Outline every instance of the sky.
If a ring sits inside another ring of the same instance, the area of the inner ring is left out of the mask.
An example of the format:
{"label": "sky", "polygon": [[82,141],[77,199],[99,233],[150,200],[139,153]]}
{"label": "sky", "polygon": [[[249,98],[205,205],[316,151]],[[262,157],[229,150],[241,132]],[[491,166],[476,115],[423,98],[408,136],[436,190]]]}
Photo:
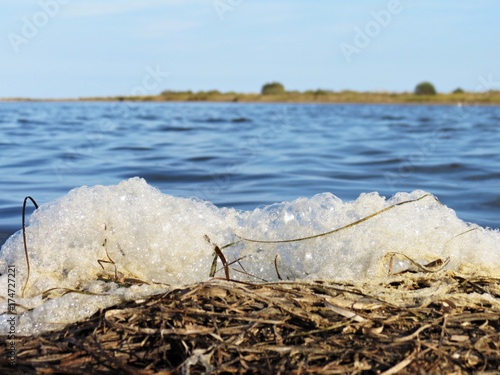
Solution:
{"label": "sky", "polygon": [[312,89],[411,92],[420,81],[431,81],[439,92],[450,92],[458,87],[470,91],[500,89],[500,3],[496,0],[361,0],[351,1],[329,0],[174,0],[0,0],[0,97],[65,98],[124,95],[157,94],[164,90],[212,90],[246,92],[259,92],[263,84],[279,80],[287,90],[307,90]]}

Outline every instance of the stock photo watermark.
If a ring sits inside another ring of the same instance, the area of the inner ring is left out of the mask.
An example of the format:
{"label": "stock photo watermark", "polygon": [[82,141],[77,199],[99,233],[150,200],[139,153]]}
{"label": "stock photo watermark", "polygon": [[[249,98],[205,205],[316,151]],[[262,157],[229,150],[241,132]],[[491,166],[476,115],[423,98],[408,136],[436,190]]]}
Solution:
{"label": "stock photo watermark", "polygon": [[[391,189],[396,190],[396,185],[405,179],[410,177],[416,171],[416,167],[434,154],[441,145],[448,137],[445,130],[441,129],[436,129],[427,137],[415,143],[415,151],[405,157],[405,159],[399,166],[396,172],[386,172],[384,175],[386,183]],[[476,98],[483,92],[500,88],[500,81],[494,80],[493,73],[485,77],[481,75],[477,77],[479,83],[476,87],[476,91],[470,94],[466,99],[464,103],[458,103],[457,105],[450,107],[450,113],[444,114],[444,120],[450,120],[454,119],[459,120],[479,105]]]}
{"label": "stock photo watermark", "polygon": [[160,87],[161,83],[169,76],[169,73],[162,71],[160,65],[156,65],[153,69],[150,65],[146,67],[146,73],[143,78],[141,84],[136,86],[130,91],[133,96],[145,96],[153,92],[157,91]]}
{"label": "stock photo watermark", "polygon": [[387,172],[383,174],[387,185],[393,190],[397,190],[396,186],[403,180],[409,178],[416,170],[416,166],[433,155],[437,150],[440,145],[446,138],[446,132],[441,129],[436,129],[427,137],[415,143],[415,151],[408,155],[405,159],[399,166],[396,172]]}
{"label": "stock photo watermark", "polygon": [[[101,121],[97,129],[83,134],[82,141],[79,145],[73,148],[67,149],[64,157],[53,164],[53,169],[57,177],[60,179],[66,174],[75,168],[79,160],[83,157],[89,157],[92,155],[94,148],[100,145],[104,141],[106,133],[116,128],[116,120],[128,118],[134,109],[134,102],[125,101],[125,102],[116,103],[114,109],[116,111],[114,114],[115,119],[105,119]],[[130,94],[133,96],[144,96],[156,92],[164,81],[171,73],[163,71],[160,65],[153,67],[148,65],[145,69],[146,73],[143,77],[140,84],[132,88]]]}
{"label": "stock photo watermark", "polygon": [[276,118],[274,125],[264,130],[258,135],[250,138],[243,144],[239,148],[239,153],[247,153],[246,158],[244,162],[236,163],[227,163],[224,170],[217,174],[211,175],[211,182],[200,188],[196,189],[196,196],[204,200],[213,201],[214,197],[230,189],[232,178],[242,170],[249,163],[257,157],[262,150],[268,147],[268,143],[278,135],[282,130],[288,126],[288,119],[287,108],[283,107],[282,111]]}
{"label": "stock photo watermark", "polygon": [[8,303],[7,315],[8,317],[7,321],[8,327],[6,340],[7,352],[7,358],[11,366],[15,366],[17,362],[16,336],[17,330],[17,321],[16,298],[16,269],[15,265],[8,265],[7,294],[6,298]]}
{"label": "stock photo watermark", "polygon": [[486,77],[481,75],[477,77],[478,83],[475,89],[475,91],[467,95],[464,101],[460,103],[456,106],[457,112],[464,114],[465,113],[478,105],[478,98],[481,94],[483,92],[491,91],[500,89],[500,81],[494,79],[493,74],[490,74]]}
{"label": "stock photo watermark", "polygon": [[19,33],[12,32],[7,35],[11,46],[13,50],[16,54],[20,52],[20,47],[27,44],[39,34],[40,30],[44,28],[49,24],[50,20],[56,17],[60,12],[62,6],[67,4],[72,0],[42,0],[38,2],[39,10],[35,12],[31,15],[22,17],[21,21],[22,23]]}
{"label": "stock photo watermark", "polygon": [[[357,55],[367,48],[376,37],[386,28],[392,23],[394,17],[401,13],[403,11],[404,7],[400,0],[389,0],[384,9],[370,11],[371,19],[365,23],[363,27],[354,26],[354,36],[351,43],[343,42],[339,43],[339,47],[342,52],[345,59],[349,64],[352,60],[352,56]],[[406,0],[407,2],[411,2],[413,0]]]}
{"label": "stock photo watermark", "polygon": [[212,5],[220,20],[224,21],[227,13],[232,13],[239,7],[244,3],[244,0],[213,0]]}

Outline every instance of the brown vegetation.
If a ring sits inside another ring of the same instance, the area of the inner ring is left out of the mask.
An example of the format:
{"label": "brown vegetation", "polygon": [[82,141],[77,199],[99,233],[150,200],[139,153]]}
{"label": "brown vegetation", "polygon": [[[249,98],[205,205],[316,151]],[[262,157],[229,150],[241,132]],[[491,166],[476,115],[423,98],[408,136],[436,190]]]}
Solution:
{"label": "brown vegetation", "polygon": [[343,91],[313,90],[303,92],[291,91],[275,95],[271,94],[239,93],[232,92],[224,93],[215,90],[209,91],[193,92],[189,91],[181,92],[168,91],[158,95],[139,97],[132,97],[86,98],[81,100],[118,101],[155,101],[160,102],[164,101],[179,102],[201,101],[212,102],[230,102],[297,103],[356,103],[379,104],[437,104],[470,106],[483,105],[500,105],[500,91],[492,91],[476,93],[467,92],[443,93],[432,95],[427,95],[411,93],[369,92]]}
{"label": "brown vegetation", "polygon": [[136,374],[235,374],[415,374],[426,373],[467,374],[472,373],[497,374],[500,367],[500,280],[462,276],[443,271],[433,273],[407,273],[392,276],[388,282],[356,285],[323,281],[247,284],[216,280],[175,289],[166,294],[154,296],[147,300],[127,303],[104,310],[86,321],[68,326],[64,330],[35,337],[18,338],[16,367],[10,367],[6,359],[7,346],[0,346],[0,373],[5,374],[109,374],[113,373]]}

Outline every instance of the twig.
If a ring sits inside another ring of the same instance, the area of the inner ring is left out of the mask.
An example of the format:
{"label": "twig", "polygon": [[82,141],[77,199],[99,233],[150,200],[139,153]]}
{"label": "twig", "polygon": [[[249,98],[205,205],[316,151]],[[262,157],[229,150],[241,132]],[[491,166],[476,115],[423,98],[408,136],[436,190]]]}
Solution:
{"label": "twig", "polygon": [[414,271],[409,268],[403,271],[399,272],[395,274],[392,273],[393,263],[393,258],[398,255],[407,259],[413,265],[418,269],[423,272],[433,273],[437,272],[441,270],[449,263],[450,259],[449,257],[444,260],[439,258],[424,265],[422,265],[417,262],[410,257],[402,253],[398,252],[390,252],[385,255],[385,257],[390,257],[388,275],[395,275],[407,272]]}
{"label": "twig", "polygon": [[[419,201],[427,197],[431,197],[440,203],[438,199],[430,194],[426,194],[416,199],[404,201],[394,204],[376,212],[354,222],[348,224],[339,228],[334,229],[330,231],[318,234],[305,237],[282,240],[262,240],[246,238],[236,234],[234,235],[244,241],[256,243],[268,243],[270,244],[287,243],[303,241],[317,238],[329,235],[351,227],[366,221],[370,219],[394,208],[402,205]],[[236,244],[234,243],[230,244],[225,246],[226,247]]]}
{"label": "twig", "polygon": [[[415,359],[416,359],[418,354],[415,350],[411,355],[397,364],[391,368],[382,373],[381,375],[391,375],[396,374],[400,371],[406,367]],[[431,349],[426,349],[420,354],[422,355],[426,354]]]}
{"label": "twig", "polygon": [[[210,277],[214,277],[215,273],[216,265],[216,260],[218,256],[220,258],[223,265],[224,270],[227,282],[228,281],[230,280],[229,266],[227,261],[221,250],[218,245],[212,243],[210,239],[206,234],[204,237],[206,241],[214,246],[214,251],[216,255],[212,264],[210,273]],[[227,245],[224,247],[223,248],[227,247]]]}
{"label": "twig", "polygon": [[275,268],[277,275],[277,276],[279,280],[283,280],[279,272],[278,267],[278,263],[277,265],[279,255],[278,253],[275,257],[274,262]]}
{"label": "twig", "polygon": [[32,202],[36,210],[39,207],[35,200],[32,197],[28,196],[24,198],[22,213],[22,229],[23,237],[24,249],[27,267],[27,278],[22,290],[22,297],[24,298],[25,291],[29,282],[30,274],[30,268],[29,257],[28,253],[26,235],[25,218],[25,214],[27,202],[29,200]]}

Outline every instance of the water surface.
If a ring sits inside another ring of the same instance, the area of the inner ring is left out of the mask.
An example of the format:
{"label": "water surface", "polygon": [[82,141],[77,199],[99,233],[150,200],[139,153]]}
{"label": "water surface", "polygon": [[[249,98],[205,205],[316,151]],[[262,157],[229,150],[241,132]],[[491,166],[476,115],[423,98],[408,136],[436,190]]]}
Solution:
{"label": "water surface", "polygon": [[114,184],[129,177],[140,176],[165,193],[184,197],[195,196],[218,205],[245,209],[329,191],[344,200],[353,200],[364,192],[377,191],[389,197],[398,191],[428,190],[454,210],[464,220],[495,228],[500,227],[500,107],[371,105],[196,103],[96,103],[91,102],[53,103],[31,103],[0,103],[0,245],[11,234],[20,228],[22,202],[25,196],[31,195],[41,204],[52,200],[81,185]]}

